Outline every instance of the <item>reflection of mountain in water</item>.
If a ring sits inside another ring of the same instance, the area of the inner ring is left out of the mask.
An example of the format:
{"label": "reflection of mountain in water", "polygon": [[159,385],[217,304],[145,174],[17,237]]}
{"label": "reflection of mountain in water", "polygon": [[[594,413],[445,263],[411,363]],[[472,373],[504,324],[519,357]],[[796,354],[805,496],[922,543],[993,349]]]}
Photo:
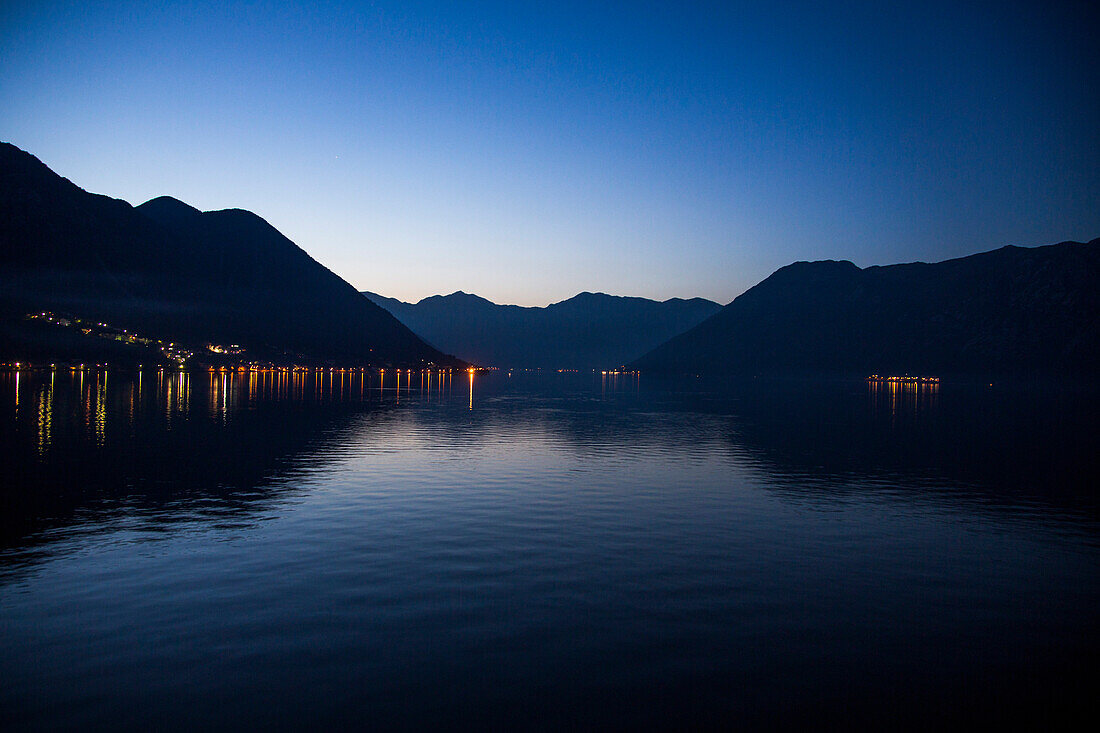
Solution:
{"label": "reflection of mountain in water", "polygon": [[1096,396],[1058,388],[1008,390],[898,386],[894,388],[858,384],[849,386],[829,385],[821,389],[780,389],[748,394],[740,401],[729,438],[767,466],[782,490],[803,498],[871,491],[928,496],[934,494],[951,502],[971,501],[990,507],[1027,504],[1096,515],[1097,505],[1093,484],[1098,468],[1093,449],[1098,436],[1095,418]]}
{"label": "reflection of mountain in water", "polygon": [[213,522],[239,521],[268,507],[307,469],[327,461],[326,452],[350,429],[358,415],[387,409],[397,399],[394,380],[381,385],[377,377],[362,373],[253,373],[249,374],[148,372],[133,375],[102,371],[9,373],[0,376],[0,450],[8,479],[0,489],[0,546],[15,545],[44,530],[124,516],[140,516],[155,524],[200,518]]}
{"label": "reflection of mountain in water", "polygon": [[214,525],[251,520],[292,491],[296,480],[359,450],[441,451],[458,458],[484,448],[523,457],[526,447],[564,452],[576,466],[644,460],[706,462],[722,455],[753,476],[751,484],[798,502],[834,502],[866,495],[927,500],[985,511],[1005,511],[1024,505],[1093,518],[1099,513],[1092,483],[1099,470],[1092,449],[1098,438],[1095,396],[1064,391],[939,388],[836,383],[714,384],[699,380],[661,383],[632,375],[451,376],[435,374],[294,373],[206,374],[85,372],[29,373],[0,375],[0,445],[9,480],[0,489],[0,546],[35,545],[56,529],[94,529],[117,517],[136,518],[150,525],[197,521]]}
{"label": "reflection of mountain in water", "polygon": [[720,450],[761,474],[764,487],[801,500],[832,500],[862,492],[889,492],[896,496],[930,497],[992,509],[1030,504],[1094,516],[1099,513],[1093,483],[1100,470],[1093,448],[1100,437],[1096,418],[1100,401],[1094,393],[1061,387],[983,388],[868,384],[863,382],[724,382],[600,376],[545,375],[523,379],[515,377],[479,381],[474,410],[457,422],[451,414],[416,414],[408,419],[431,422],[430,430],[441,442],[493,443],[504,433],[518,440],[558,440],[580,460],[628,451],[673,460],[701,460]]}

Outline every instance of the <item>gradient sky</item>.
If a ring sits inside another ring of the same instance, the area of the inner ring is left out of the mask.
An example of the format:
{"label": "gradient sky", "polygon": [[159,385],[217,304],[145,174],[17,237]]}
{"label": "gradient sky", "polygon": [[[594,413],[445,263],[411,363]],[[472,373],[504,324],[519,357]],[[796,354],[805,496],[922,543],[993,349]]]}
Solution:
{"label": "gradient sky", "polygon": [[966,2],[892,4],[879,2],[700,4],[660,3],[175,3],[3,3],[0,7],[0,138],[29,151],[83,188],[138,203],[166,193],[205,210],[238,207],[256,212],[353,285],[405,300],[462,289],[501,302],[540,306],[588,290],[657,298],[702,296],[726,303],[778,267],[798,259],[849,259],[861,266],[948,258],[1011,244],[1032,245],[1100,237],[1100,26],[1089,4]]}

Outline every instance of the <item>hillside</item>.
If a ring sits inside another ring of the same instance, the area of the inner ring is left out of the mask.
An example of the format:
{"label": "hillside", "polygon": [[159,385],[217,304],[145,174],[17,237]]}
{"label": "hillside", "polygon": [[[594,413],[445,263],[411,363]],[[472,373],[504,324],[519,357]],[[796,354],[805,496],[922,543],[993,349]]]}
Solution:
{"label": "hillside", "polygon": [[[201,349],[206,344],[240,344],[249,357],[286,363],[399,365],[454,362],[424,343],[386,311],[361,297],[358,292],[255,214],[235,209],[205,213],[165,196],[134,207],[123,201],[89,193],[54,173],[33,156],[5,142],[0,149],[0,358],[81,358],[81,340],[24,321],[26,313],[45,311],[61,313]],[[104,344],[89,346],[90,359],[96,357]]]}
{"label": "hillside", "polygon": [[674,338],[632,363],[630,367],[657,373],[762,374],[835,373],[856,374],[1096,374],[1100,366],[1100,239],[1085,244],[1073,242],[1030,248],[1014,246],[933,264],[917,263],[861,268],[847,261],[798,262],[780,269],[698,326]]}

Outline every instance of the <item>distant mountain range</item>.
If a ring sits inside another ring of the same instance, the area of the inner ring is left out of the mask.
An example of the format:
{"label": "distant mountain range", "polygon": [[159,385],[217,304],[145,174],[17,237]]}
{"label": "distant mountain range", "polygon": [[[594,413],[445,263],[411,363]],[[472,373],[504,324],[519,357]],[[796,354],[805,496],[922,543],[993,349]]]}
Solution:
{"label": "distant mountain range", "polygon": [[862,268],[846,261],[799,262],[780,269],[705,321],[634,361],[629,367],[647,372],[717,374],[835,374],[990,375],[1097,374],[1100,370],[1100,239],[1085,244],[1074,242],[1031,248],[1011,247],[932,264],[918,263]]}
{"label": "distant mountain range", "polygon": [[432,296],[413,304],[365,291],[364,296],[386,309],[432,345],[478,365],[508,368],[584,369],[616,367],[636,358],[669,338],[690,328],[721,309],[719,304],[700,298],[659,301],[586,292],[545,307],[524,307],[513,305],[498,305],[476,295],[458,292],[445,296]]}
{"label": "distant mountain range", "polygon": [[[165,196],[137,206],[82,190],[15,146],[0,142],[0,359],[148,361],[184,358],[192,348],[196,358],[266,360],[282,364],[405,366],[461,364],[457,356],[483,366],[582,369],[627,365],[647,372],[707,374],[1081,374],[1100,374],[1100,239],[1030,248],[1011,247],[934,264],[916,263],[862,269],[847,261],[800,262],[784,267],[724,307],[703,299],[657,301],[587,292],[541,309],[498,304],[461,292],[408,303],[357,290],[318,263],[256,214],[240,210],[203,212]],[[46,312],[52,318],[28,319],[28,314]]]}
{"label": "distant mountain range", "polygon": [[[201,351],[207,344],[240,346],[246,358],[289,363],[356,365],[397,365],[454,364],[458,362],[426,344],[390,314],[361,296],[354,288],[319,263],[256,214],[236,209],[203,213],[175,199],[163,196],[136,207],[109,197],[88,193],[53,172],[35,157],[10,144],[0,143],[0,359],[142,359],[164,356],[156,340],[190,345]],[[107,337],[124,329],[152,340],[153,347],[128,344],[121,340],[87,338],[79,329],[58,327],[56,321],[28,321],[25,314],[44,311],[64,315],[66,323],[108,324]]]}

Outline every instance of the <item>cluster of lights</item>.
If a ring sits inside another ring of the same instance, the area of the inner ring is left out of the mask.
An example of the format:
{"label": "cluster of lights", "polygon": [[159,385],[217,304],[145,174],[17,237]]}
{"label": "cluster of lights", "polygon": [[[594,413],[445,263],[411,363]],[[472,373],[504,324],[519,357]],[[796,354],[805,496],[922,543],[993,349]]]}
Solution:
{"label": "cluster of lights", "polygon": [[87,336],[95,335],[105,339],[118,341],[124,343],[148,346],[155,344],[163,345],[163,341],[143,337],[124,328],[114,327],[105,322],[89,321],[73,316],[64,316],[48,311],[26,314],[27,320],[42,320],[65,328],[74,326]]}
{"label": "cluster of lights", "polygon": [[38,313],[26,315],[27,319],[32,320],[36,320],[40,319],[66,327],[70,326],[74,320],[78,323],[80,323],[79,319],[71,319],[59,316],[51,312],[46,311]]}
{"label": "cluster of lights", "polygon": [[211,352],[217,354],[238,355],[244,352],[244,348],[237,344],[231,344],[227,346],[224,346],[216,344],[207,344],[206,348]]}
{"label": "cluster of lights", "polygon": [[909,376],[910,375],[899,376],[882,376],[875,374],[868,377],[866,381],[875,382],[886,382],[911,384],[924,383],[939,383],[941,378],[937,377]]}
{"label": "cluster of lights", "polygon": [[162,351],[166,357],[177,362],[181,367],[185,364],[187,360],[193,356],[193,352],[182,347],[178,346],[174,343],[170,343],[162,347]]}
{"label": "cluster of lights", "polygon": [[[297,365],[292,367],[282,367],[269,364],[254,364],[232,366],[208,367],[207,372],[230,373],[344,373],[350,374],[376,372],[384,374],[387,370],[383,368],[377,369],[369,367],[314,367]],[[452,373],[454,368],[442,368],[436,369],[426,368],[424,369],[392,369],[391,371],[397,374],[429,373],[434,371],[440,373]],[[467,372],[472,373],[477,369],[471,368]]]}
{"label": "cluster of lights", "polygon": [[20,362],[10,362],[0,363],[0,369],[6,370],[23,371],[27,371],[41,369],[55,371],[59,369],[75,372],[83,371],[106,370],[109,366],[107,362],[91,364],[62,365],[59,367],[58,363],[41,364],[37,364],[19,361]]}
{"label": "cluster of lights", "polygon": [[[94,335],[126,343],[158,346],[166,359],[175,363],[180,368],[186,367],[188,361],[194,357],[195,352],[177,343],[142,337],[125,329],[114,327],[104,322],[86,321],[76,317],[60,315],[49,311],[25,314],[28,320],[43,320],[62,327],[77,327],[86,335]],[[209,372],[301,372],[360,373],[377,371],[382,374],[387,370],[367,367],[340,368],[334,367],[312,367],[299,365],[280,367],[268,362],[252,362],[234,366],[208,367]],[[228,345],[207,343],[204,349],[215,354],[233,356],[243,354],[247,350],[237,343]],[[397,375],[436,371],[441,374],[454,372],[453,368],[445,367],[436,368],[434,363],[422,361],[423,367],[419,369],[395,369]],[[0,363],[0,369],[29,369],[37,367],[25,362]],[[84,364],[71,367],[74,371],[86,369]],[[478,369],[469,368],[471,374]],[[57,368],[54,363],[49,368]],[[96,367],[106,368],[105,364]]]}

